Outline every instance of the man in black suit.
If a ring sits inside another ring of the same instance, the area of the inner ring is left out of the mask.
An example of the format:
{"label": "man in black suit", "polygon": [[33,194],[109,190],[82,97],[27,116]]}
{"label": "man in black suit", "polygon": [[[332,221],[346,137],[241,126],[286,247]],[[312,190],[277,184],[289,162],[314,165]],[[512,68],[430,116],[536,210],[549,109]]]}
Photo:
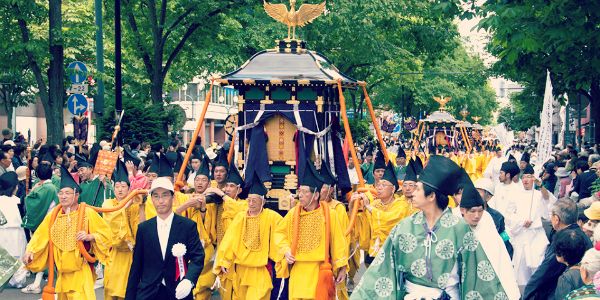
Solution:
{"label": "man in black suit", "polygon": [[595,171],[590,170],[587,160],[578,160],[576,163],[576,168],[577,176],[574,181],[573,186],[573,190],[579,194],[579,200],[587,198],[591,196],[591,187],[594,181],[598,178]]}
{"label": "man in black suit", "polygon": [[[546,249],[543,261],[536,271],[533,273],[526,286],[522,296],[522,300],[541,300],[552,299],[556,288],[559,276],[563,273],[566,268],[564,264],[558,262],[556,259],[555,249],[556,245],[553,238],[551,243]],[[552,228],[557,232],[566,229],[573,229],[585,242],[585,248],[589,250],[592,246],[591,241],[579,227],[577,224],[578,212],[576,204],[572,201],[567,199],[561,199],[556,202],[552,210],[551,217]]]}
{"label": "man in black suit", "polygon": [[[157,212],[157,216],[140,224],[137,231],[136,240],[131,268],[127,287],[125,300],[175,299],[192,299],[191,291],[203,268],[204,251],[199,238],[196,223],[173,213],[172,208],[174,196],[174,188],[172,182],[167,178],[161,177],[153,180],[150,192],[152,202]],[[185,252],[181,261],[176,257],[173,252]],[[179,265],[177,261],[182,262],[185,266]]]}

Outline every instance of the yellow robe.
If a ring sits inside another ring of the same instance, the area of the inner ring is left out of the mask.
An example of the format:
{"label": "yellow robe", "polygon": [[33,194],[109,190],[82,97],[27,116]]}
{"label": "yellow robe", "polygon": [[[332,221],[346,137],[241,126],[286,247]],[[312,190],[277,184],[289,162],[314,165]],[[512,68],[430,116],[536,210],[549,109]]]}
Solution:
{"label": "yellow robe", "polygon": [[[33,261],[26,267],[33,272],[40,272],[47,268],[48,250],[48,242],[51,237],[54,245],[53,254],[57,271],[56,275],[55,290],[58,295],[58,299],[70,299],[85,300],[96,299],[94,290],[95,276],[93,272],[93,265],[88,264],[81,255],[76,245],[76,229],[78,210],[67,214],[59,212],[54,224],[50,223],[51,213],[47,214],[42,222],[35,232],[27,246],[27,251],[34,254]],[[100,215],[90,208],[85,209],[84,230],[93,235],[95,239],[91,244],[90,254],[94,255],[102,263],[109,263],[109,249],[112,245],[112,234],[108,225]],[[52,226],[52,233],[49,232]]]}
{"label": "yellow robe", "polygon": [[483,177],[483,173],[485,169],[486,163],[485,164],[486,159],[485,155],[482,153],[478,153],[476,156],[476,178],[478,179]]}
{"label": "yellow robe", "polygon": [[[189,200],[189,194],[185,194],[181,192],[175,192],[173,202],[173,212],[175,212],[179,206],[180,206]],[[146,220],[148,220],[156,216],[157,214],[156,210],[153,204],[150,196],[149,196],[145,204],[145,214]]]}
{"label": "yellow robe", "polygon": [[[114,297],[124,298],[131,264],[133,257],[133,248],[135,244],[135,236],[139,222],[139,211],[140,207],[139,203],[132,203],[128,208],[110,213],[104,213],[103,217],[111,229],[113,236],[113,244],[109,253],[111,262],[105,265],[104,276],[104,300],[117,299]],[[108,208],[115,207],[120,203],[115,199],[107,199],[102,206]]]}
{"label": "yellow robe", "polygon": [[358,217],[368,220],[371,229],[370,236],[369,250],[368,250],[370,257],[375,257],[378,251],[383,245],[387,237],[395,225],[401,220],[410,214],[410,206],[406,201],[402,201],[398,197],[394,196],[395,199],[390,203],[385,206],[380,199],[375,199],[372,204],[372,211],[370,212],[366,210],[360,213]]}
{"label": "yellow robe", "polygon": [[[216,207],[216,219],[215,224],[217,247],[219,246],[230,224],[238,213],[243,211],[247,211],[247,202],[242,200],[237,200],[225,195],[223,198],[223,203]],[[219,291],[222,300],[229,300],[234,298],[234,290],[233,281],[235,277],[235,270],[230,270],[228,274],[219,276],[221,281],[221,288]]]}
{"label": "yellow robe", "polygon": [[233,282],[234,292],[234,299],[269,299],[273,287],[271,275],[267,269],[268,260],[270,259],[276,262],[281,262],[285,258],[280,252],[275,237],[275,232],[277,225],[282,218],[279,214],[269,209],[265,209],[257,216],[251,217],[245,212],[238,213],[231,223],[218,249],[213,271],[217,274],[221,274],[221,267],[227,268],[229,272],[235,269],[235,277]]}
{"label": "yellow robe", "polygon": [[408,215],[406,216],[410,216],[419,211],[420,210],[414,207],[413,206],[406,197],[405,195],[401,195],[400,197],[395,200],[397,201],[401,201],[405,203],[408,207]]}
{"label": "yellow robe", "polygon": [[216,208],[215,204],[207,204],[206,208],[206,212],[203,219],[200,211],[195,208],[189,208],[187,211],[187,217],[196,222],[199,235],[202,244],[204,248],[205,255],[204,260],[204,266],[193,291],[194,299],[199,300],[207,300],[211,298],[212,294],[211,288],[216,280],[216,276],[212,271],[213,262],[214,258],[216,241],[216,229],[213,225],[216,220]]}
{"label": "yellow robe", "polygon": [[[302,209],[300,213],[298,245],[295,257],[296,260],[294,264],[290,266],[285,262],[276,264],[277,277],[289,278],[289,299],[314,299],[316,291],[320,264],[324,262],[325,258],[325,221],[321,207],[309,212],[303,210],[299,205],[291,209],[281,221],[278,226],[276,232],[276,240],[280,242],[280,254],[283,255],[291,249],[293,225],[293,220],[297,209]],[[348,255],[348,247],[335,212],[330,209],[330,258],[334,273],[339,269],[343,267],[347,267]]]}
{"label": "yellow robe", "polygon": [[464,164],[463,166],[465,170],[469,176],[472,181],[474,181],[478,179],[477,174],[477,161],[475,157],[472,158],[468,156],[466,156],[464,160]]}
{"label": "yellow robe", "polygon": [[[336,200],[330,200],[328,203],[331,209],[335,211],[337,218],[343,233],[349,225],[349,217],[344,204]],[[340,300],[349,299],[346,283],[347,282],[343,281],[336,285],[336,289],[337,299]],[[349,254],[352,250],[350,243],[350,236],[344,236],[348,245]],[[354,258],[349,258],[349,270],[354,267],[350,267],[350,265],[354,263]],[[350,270],[347,271],[350,272]]]}

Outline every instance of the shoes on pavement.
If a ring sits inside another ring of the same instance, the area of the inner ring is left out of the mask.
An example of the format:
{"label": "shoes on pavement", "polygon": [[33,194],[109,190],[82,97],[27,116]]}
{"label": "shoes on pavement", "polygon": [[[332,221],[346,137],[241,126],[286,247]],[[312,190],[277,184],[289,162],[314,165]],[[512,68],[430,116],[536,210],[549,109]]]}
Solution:
{"label": "shoes on pavement", "polygon": [[21,292],[27,294],[39,294],[43,291],[42,290],[41,286],[37,285],[36,285],[33,283],[32,283],[21,289]]}

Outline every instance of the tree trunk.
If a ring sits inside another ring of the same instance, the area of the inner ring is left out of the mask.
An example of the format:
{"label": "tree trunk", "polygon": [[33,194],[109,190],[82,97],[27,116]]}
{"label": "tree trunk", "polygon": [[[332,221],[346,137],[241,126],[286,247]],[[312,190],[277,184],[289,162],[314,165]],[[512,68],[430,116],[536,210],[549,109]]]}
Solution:
{"label": "tree trunk", "polygon": [[47,143],[60,145],[64,136],[64,123],[63,119],[64,99],[65,94],[64,85],[64,78],[65,74],[64,67],[63,37],[62,32],[62,16],[61,5],[62,0],[49,0],[49,36],[50,66],[48,72],[49,88],[48,101],[44,105],[46,117],[47,131]]}

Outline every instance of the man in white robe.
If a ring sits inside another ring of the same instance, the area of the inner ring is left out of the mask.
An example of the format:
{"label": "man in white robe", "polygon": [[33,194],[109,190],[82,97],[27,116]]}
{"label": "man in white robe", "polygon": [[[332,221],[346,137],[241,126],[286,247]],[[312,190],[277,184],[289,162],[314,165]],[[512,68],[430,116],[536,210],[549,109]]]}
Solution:
{"label": "man in white robe", "polygon": [[502,163],[506,162],[507,160],[503,155],[502,150],[501,152],[500,148],[496,148],[495,155],[490,161],[487,166],[483,174],[484,177],[488,178],[494,182],[494,185],[497,185],[499,182],[499,175],[501,168]]}
{"label": "man in white robe", "polygon": [[549,243],[542,224],[542,217],[547,206],[542,199],[541,193],[533,188],[534,180],[534,171],[531,166],[527,166],[523,172],[522,180],[523,188],[520,194],[512,199],[507,207],[506,221],[514,250],[513,261],[515,273],[519,286],[525,286],[532,275],[542,262],[546,248]]}
{"label": "man in white robe", "polygon": [[518,165],[514,162],[504,162],[501,166],[498,177],[499,182],[495,187],[495,193],[493,198],[488,203],[489,206],[500,212],[503,216],[507,217],[507,208],[510,202],[514,200],[519,195],[523,189],[521,185],[514,183],[513,178],[518,176],[520,172]]}

